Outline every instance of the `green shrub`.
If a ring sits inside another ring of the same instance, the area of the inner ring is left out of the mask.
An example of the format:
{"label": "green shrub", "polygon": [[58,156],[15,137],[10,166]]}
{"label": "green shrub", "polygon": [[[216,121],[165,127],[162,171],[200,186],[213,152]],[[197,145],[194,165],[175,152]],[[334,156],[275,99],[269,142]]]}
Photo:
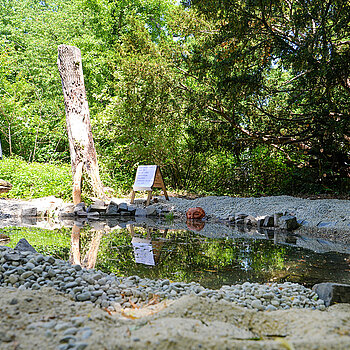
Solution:
{"label": "green shrub", "polygon": [[6,158],[0,162],[0,178],[10,182],[13,186],[9,193],[1,195],[10,198],[38,198],[52,195],[67,200],[71,200],[72,182],[72,177],[70,167],[68,164],[32,163],[28,163],[17,157]]}

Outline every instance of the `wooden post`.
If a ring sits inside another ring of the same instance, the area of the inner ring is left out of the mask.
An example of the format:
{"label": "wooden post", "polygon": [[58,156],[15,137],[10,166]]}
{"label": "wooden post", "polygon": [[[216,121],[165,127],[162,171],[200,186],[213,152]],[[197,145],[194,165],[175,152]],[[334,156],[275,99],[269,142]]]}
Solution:
{"label": "wooden post", "polygon": [[152,190],[147,191],[148,194],[147,197],[146,205],[148,206],[149,205],[152,198]]}
{"label": "wooden post", "polygon": [[83,171],[87,174],[95,195],[99,198],[105,199],[103,185],[100,179],[97,157],[92,134],[90,121],[90,117],[84,82],[81,57],[81,53],[79,49],[75,47],[61,44],[58,48],[58,59],[57,63],[61,79],[65,105],[66,117],[66,124],[70,149],[71,163],[74,183],[73,186],[73,201],[75,205],[81,201],[81,186]]}

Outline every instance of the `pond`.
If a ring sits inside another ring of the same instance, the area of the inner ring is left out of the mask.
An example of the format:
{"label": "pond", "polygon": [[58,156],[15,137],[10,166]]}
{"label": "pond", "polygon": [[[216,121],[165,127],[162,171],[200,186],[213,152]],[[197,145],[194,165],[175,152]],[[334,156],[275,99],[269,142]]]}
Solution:
{"label": "pond", "polygon": [[1,243],[14,247],[20,238],[25,238],[39,252],[76,263],[89,268],[94,268],[121,276],[136,275],[153,279],[162,278],[186,282],[195,281],[207,288],[219,288],[224,285],[246,282],[281,282],[288,281],[300,283],[309,287],[316,283],[325,282],[350,283],[350,246],[338,246],[330,242],[272,231],[243,233],[236,229],[221,227],[221,234],[211,233],[210,230],[199,232],[183,229],[176,229],[176,225],[149,226],[138,222],[137,225],[127,225],[127,228],[112,228],[102,225],[98,229],[87,226],[49,230],[27,227],[14,227],[0,228]]}

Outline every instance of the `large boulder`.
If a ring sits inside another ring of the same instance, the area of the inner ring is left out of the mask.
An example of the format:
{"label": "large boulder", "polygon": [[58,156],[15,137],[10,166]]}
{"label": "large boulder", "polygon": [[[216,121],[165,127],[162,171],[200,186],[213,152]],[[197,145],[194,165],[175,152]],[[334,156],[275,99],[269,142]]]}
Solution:
{"label": "large boulder", "polygon": [[350,303],[350,285],[346,284],[330,283],[320,283],[313,286],[313,291],[317,294],[320,299],[324,300],[325,306],[328,306],[337,303]]}

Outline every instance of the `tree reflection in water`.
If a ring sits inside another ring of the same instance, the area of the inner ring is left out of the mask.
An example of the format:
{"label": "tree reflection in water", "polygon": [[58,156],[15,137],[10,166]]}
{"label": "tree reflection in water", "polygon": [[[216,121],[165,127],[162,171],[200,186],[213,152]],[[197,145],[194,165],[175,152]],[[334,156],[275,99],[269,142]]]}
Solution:
{"label": "tree reflection in water", "polygon": [[[135,227],[132,234],[128,229],[118,229],[112,230],[102,223],[98,223],[92,228],[88,226],[47,230],[37,228],[17,227],[1,228],[0,233],[10,237],[9,247],[14,247],[21,238],[26,238],[37,251],[43,254],[70,261],[75,264],[80,264],[87,268],[95,268],[122,276],[137,274],[142,277],[157,278],[167,278],[178,281],[196,281],[207,287],[218,288],[224,284],[242,283],[246,281],[256,282],[283,281],[298,282],[310,286],[316,283],[325,282],[350,283],[349,255],[334,252],[318,253],[295,246],[295,237],[286,239],[276,233],[261,235],[261,238],[214,238],[206,237],[196,232],[168,230],[146,227]],[[155,266],[136,263],[132,241],[135,237],[147,240],[151,246]],[[279,241],[283,242],[282,246]]]}
{"label": "tree reflection in water", "polygon": [[[129,227],[130,235],[126,235],[127,230],[113,231],[101,242],[98,263],[98,267],[105,271],[113,272],[118,275],[130,275],[135,274],[153,279],[158,278],[167,278],[180,281],[197,281],[204,285],[208,285],[212,287],[217,287],[223,284],[250,280],[255,281],[267,281],[272,273],[285,269],[284,256],[286,247],[273,245],[264,246],[265,240],[240,240],[212,239],[184,230],[163,230],[138,227]],[[144,239],[152,244],[155,266],[144,265],[136,262],[132,242],[136,236],[140,239]]]}

